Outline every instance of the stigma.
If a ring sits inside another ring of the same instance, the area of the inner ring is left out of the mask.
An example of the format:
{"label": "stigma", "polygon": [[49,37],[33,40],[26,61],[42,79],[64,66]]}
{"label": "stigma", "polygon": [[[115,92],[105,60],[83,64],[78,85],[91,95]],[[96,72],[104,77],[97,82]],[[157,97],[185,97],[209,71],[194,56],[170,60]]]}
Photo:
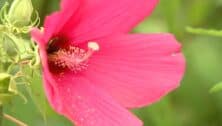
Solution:
{"label": "stigma", "polygon": [[60,49],[57,51],[50,54],[48,54],[48,61],[53,63],[53,64],[59,68],[66,69],[68,69],[73,72],[76,73],[80,72],[84,70],[88,67],[88,62],[89,58],[93,55],[94,52],[99,51],[99,47],[100,48],[97,42],[88,42],[88,46],[87,44],[88,49],[86,50],[79,47],[73,46],[69,46],[68,48],[64,48]]}

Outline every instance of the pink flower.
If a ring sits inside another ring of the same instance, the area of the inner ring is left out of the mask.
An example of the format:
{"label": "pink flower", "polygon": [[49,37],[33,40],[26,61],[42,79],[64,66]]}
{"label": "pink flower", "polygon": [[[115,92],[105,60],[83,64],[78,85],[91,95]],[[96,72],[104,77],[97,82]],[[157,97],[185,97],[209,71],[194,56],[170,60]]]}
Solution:
{"label": "pink flower", "polygon": [[126,34],[142,20],[151,13],[158,1],[159,0],[62,0],[61,5],[61,10],[47,17],[44,24],[44,31],[42,32],[37,29],[33,29],[32,36],[37,42],[39,46],[43,69],[43,79],[48,99],[53,108],[59,113],[65,116],[78,126],[141,126],[142,122],[127,110],[130,109],[145,106],[157,101],[163,96],[177,87],[184,73],[185,62],[183,56],[180,51],[181,46],[171,34]]}

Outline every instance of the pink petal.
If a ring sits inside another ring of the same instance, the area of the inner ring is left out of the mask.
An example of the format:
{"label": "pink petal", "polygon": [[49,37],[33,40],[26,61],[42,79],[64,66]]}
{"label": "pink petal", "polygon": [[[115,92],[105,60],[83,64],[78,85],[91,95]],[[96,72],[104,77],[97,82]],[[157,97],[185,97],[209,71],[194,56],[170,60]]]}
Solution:
{"label": "pink petal", "polygon": [[89,68],[85,73],[88,79],[94,84],[102,88],[109,93],[123,105],[123,106],[131,108],[144,106],[152,103],[160,99],[160,98],[179,86],[180,81],[184,73],[185,65],[184,58],[180,51],[180,45],[171,34],[155,34],[145,35],[141,34],[139,35],[129,35],[115,36],[102,40],[98,41],[100,45],[100,49],[89,61]]}
{"label": "pink petal", "polygon": [[37,42],[39,46],[43,69],[43,77],[44,85],[47,97],[49,102],[56,111],[61,114],[64,115],[75,123],[79,126],[138,126],[142,126],[142,122],[125,109],[118,104],[110,97],[103,92],[99,90],[99,88],[94,87],[94,85],[84,77],[66,73],[59,75],[53,75],[49,70],[46,51],[46,46],[42,43],[42,39],[41,32],[36,29],[32,30],[32,36]]}
{"label": "pink petal", "polygon": [[[55,28],[54,32],[57,33],[58,29],[62,30],[60,32],[66,37],[75,41],[79,42],[94,39],[112,34],[124,32],[128,32],[147,16],[150,15],[155,6],[158,2],[158,0],[76,0],[68,4],[66,8],[62,9],[61,14],[56,14],[57,16],[51,15],[51,22],[47,20],[45,25],[46,29],[49,25],[53,32],[53,27]],[[78,10],[73,6],[77,4],[78,5],[77,1],[81,1]],[[66,20],[71,14],[75,10],[76,10],[72,17]],[[62,29],[59,28],[64,23],[63,21],[67,21]],[[73,8],[73,11],[68,9]]]}
{"label": "pink petal", "polygon": [[[63,105],[63,109],[60,113],[64,115],[71,120],[78,126],[142,126],[142,122],[125,109],[123,108],[104,92],[100,90],[100,89],[96,87],[88,80],[82,76],[79,76],[71,74],[66,74],[62,75],[54,76],[54,78],[56,81],[57,87],[59,91]],[[55,97],[53,100],[57,100],[60,99]],[[57,105],[52,107],[57,108]]]}
{"label": "pink petal", "polygon": [[80,0],[61,0],[61,10],[57,12],[55,12],[49,16],[46,17],[44,24],[44,31],[45,35],[44,37],[46,41],[49,41],[50,38],[58,35],[61,31],[66,23],[68,22],[78,9],[79,8]]}
{"label": "pink petal", "polygon": [[[43,77],[44,85],[46,93],[47,96],[51,105],[56,106],[57,106],[56,110],[59,111],[61,111],[62,106],[62,102],[61,102],[58,94],[58,90],[56,86],[57,86],[52,74],[49,70],[48,61],[46,50],[47,46],[47,42],[44,39],[43,33],[40,33],[42,32],[35,28],[33,30],[32,28],[31,35],[34,40],[35,40],[39,47],[39,51],[42,65],[43,69]],[[57,100],[53,100],[56,98],[57,98]]]}
{"label": "pink petal", "polygon": [[38,45],[42,45],[42,46],[46,45],[46,41],[45,43],[43,36],[43,32],[42,34],[41,31],[39,29],[35,28],[34,27],[31,31],[32,40],[33,38],[35,42],[37,42]]}

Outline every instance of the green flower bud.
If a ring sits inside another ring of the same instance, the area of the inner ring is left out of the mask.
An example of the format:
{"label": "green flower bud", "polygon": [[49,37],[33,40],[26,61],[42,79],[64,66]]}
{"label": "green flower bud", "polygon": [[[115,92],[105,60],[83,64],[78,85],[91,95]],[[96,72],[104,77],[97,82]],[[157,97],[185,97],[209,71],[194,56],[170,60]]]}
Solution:
{"label": "green flower bud", "polygon": [[8,91],[11,78],[11,76],[9,74],[5,73],[0,73],[0,94],[3,93],[7,93]]}
{"label": "green flower bud", "polygon": [[12,99],[13,96],[15,96],[15,93],[11,92],[10,90],[11,76],[9,74],[5,73],[0,73],[0,106],[4,104],[9,103]]}
{"label": "green flower bud", "polygon": [[13,40],[7,35],[2,36],[4,37],[3,40],[3,47],[5,51],[9,57],[13,57],[17,56],[18,50],[17,46]]}
{"label": "green flower bud", "polygon": [[9,92],[8,93],[4,93],[0,94],[0,106],[8,103],[11,101],[14,95],[13,93]]}
{"label": "green flower bud", "polygon": [[31,19],[33,11],[33,6],[31,0],[14,0],[9,10],[8,17],[10,22],[16,26],[24,26],[28,25],[31,21]]}

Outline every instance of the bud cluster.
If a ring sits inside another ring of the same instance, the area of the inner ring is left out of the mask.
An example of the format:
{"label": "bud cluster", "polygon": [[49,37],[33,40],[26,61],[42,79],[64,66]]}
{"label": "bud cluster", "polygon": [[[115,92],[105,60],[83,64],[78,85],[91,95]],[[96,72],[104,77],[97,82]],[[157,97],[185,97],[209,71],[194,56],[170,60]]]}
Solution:
{"label": "bud cluster", "polygon": [[28,68],[34,70],[39,66],[40,62],[38,54],[38,47],[30,40],[24,37],[31,29],[33,27],[39,24],[40,21],[37,13],[35,13],[35,17],[32,22],[33,11],[33,7],[31,1],[32,0],[14,0],[10,6],[7,2],[4,4],[0,10],[0,67],[0,106],[10,101],[13,96],[21,94],[17,89],[17,85],[21,83],[25,85],[29,84],[28,80],[29,76],[28,77],[24,71]]}
{"label": "bud cluster", "polygon": [[[28,33],[32,27],[39,25],[40,21],[40,19],[36,10],[33,16],[33,8],[31,1],[32,0],[14,0],[10,7],[9,8],[9,3],[6,2],[3,6],[0,11],[0,19],[4,27],[6,27],[7,30],[10,30],[10,32],[21,33]],[[34,19],[32,22],[32,16]]]}

